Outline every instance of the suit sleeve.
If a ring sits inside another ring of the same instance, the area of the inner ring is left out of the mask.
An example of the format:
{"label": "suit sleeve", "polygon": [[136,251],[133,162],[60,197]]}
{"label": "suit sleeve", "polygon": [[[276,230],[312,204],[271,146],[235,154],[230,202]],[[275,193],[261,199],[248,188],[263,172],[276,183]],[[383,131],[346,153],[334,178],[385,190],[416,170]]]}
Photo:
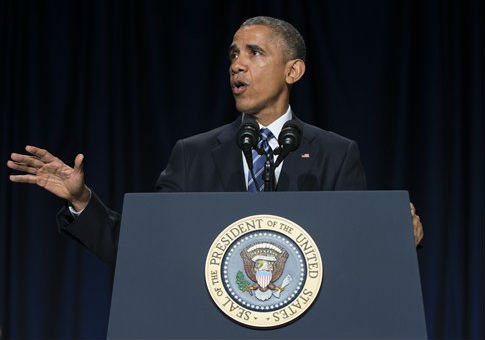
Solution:
{"label": "suit sleeve", "polygon": [[364,169],[362,164],[360,160],[360,154],[359,149],[357,145],[354,141],[351,141],[348,147],[343,161],[338,172],[337,178],[335,186],[335,190],[366,190],[366,178]]}
{"label": "suit sleeve", "polygon": [[106,207],[94,192],[92,192],[91,200],[82,213],[78,217],[73,217],[66,205],[57,213],[57,223],[59,232],[63,233],[77,241],[97,256],[102,261],[114,266],[116,259],[117,247],[118,243],[121,217],[120,214]]}
{"label": "suit sleeve", "polygon": [[[78,217],[73,217],[66,205],[57,213],[57,223],[59,232],[65,234],[81,244],[98,257],[102,261],[114,266],[116,259],[120,228],[121,215],[107,207],[93,191],[91,200],[83,212]],[[183,141],[178,141],[173,150],[166,168],[161,174],[156,184],[156,190],[165,192],[174,191],[183,191],[185,187],[185,165],[183,145]]]}

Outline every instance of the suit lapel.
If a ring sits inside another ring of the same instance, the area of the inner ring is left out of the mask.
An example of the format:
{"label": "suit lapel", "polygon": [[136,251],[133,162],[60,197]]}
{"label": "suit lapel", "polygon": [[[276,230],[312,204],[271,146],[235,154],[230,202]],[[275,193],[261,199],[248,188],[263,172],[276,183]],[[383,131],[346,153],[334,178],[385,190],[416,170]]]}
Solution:
{"label": "suit lapel", "polygon": [[277,186],[277,191],[288,191],[305,190],[305,184],[309,179],[307,178],[316,158],[318,151],[313,142],[314,134],[308,128],[305,123],[301,122],[303,127],[303,134],[302,141],[299,148],[287,156],[283,163]]}
{"label": "suit lapel", "polygon": [[222,130],[220,134],[217,137],[219,145],[212,149],[212,154],[218,173],[223,185],[224,191],[246,191],[241,151],[236,144],[236,134],[240,124],[241,118],[239,118]]}

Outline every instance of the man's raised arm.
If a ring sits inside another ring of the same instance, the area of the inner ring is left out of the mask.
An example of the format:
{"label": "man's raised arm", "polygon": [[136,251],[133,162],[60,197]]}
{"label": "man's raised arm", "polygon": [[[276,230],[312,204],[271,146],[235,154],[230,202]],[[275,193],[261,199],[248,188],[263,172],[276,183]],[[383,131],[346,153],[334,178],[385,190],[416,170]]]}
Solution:
{"label": "man's raised arm", "polygon": [[83,168],[83,161],[84,157],[81,153],[76,156],[73,167],[68,166],[64,162],[47,151],[33,146],[26,146],[27,155],[15,153],[11,153],[11,159],[7,161],[7,167],[24,173],[19,175],[10,175],[10,180],[14,182],[35,184],[47,190],[57,196],[69,202],[69,207],[63,206],[57,215],[57,222],[59,231],[79,242],[87,248],[103,261],[111,265],[115,264],[120,221],[120,214],[106,207],[103,203],[85,184]]}

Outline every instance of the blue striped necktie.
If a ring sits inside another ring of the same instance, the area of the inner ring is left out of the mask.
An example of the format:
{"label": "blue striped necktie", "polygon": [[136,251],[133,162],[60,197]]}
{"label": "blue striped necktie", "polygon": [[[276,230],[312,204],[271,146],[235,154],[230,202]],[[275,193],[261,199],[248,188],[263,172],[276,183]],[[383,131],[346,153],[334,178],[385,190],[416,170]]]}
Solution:
{"label": "blue striped necktie", "polygon": [[[266,154],[260,155],[257,151],[253,149],[252,151],[253,163],[253,167],[254,177],[256,178],[257,186],[252,177],[251,172],[248,173],[248,191],[253,192],[263,191],[264,187],[263,175],[264,169],[264,165],[267,159]],[[272,149],[269,145],[269,140],[274,137],[270,130],[267,128],[262,128],[260,131],[260,140],[258,143],[259,148],[264,149],[265,153],[267,153]]]}

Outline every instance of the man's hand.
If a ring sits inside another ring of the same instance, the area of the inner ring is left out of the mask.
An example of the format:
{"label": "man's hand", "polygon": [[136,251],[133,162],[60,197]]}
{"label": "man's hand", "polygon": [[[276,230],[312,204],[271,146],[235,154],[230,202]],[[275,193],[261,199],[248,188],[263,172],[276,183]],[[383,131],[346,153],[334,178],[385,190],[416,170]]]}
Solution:
{"label": "man's hand", "polygon": [[413,226],[413,230],[415,241],[416,247],[420,243],[423,238],[424,235],[423,228],[419,215],[416,214],[416,210],[413,204],[411,203],[410,202],[410,207],[411,211]]}
{"label": "man's hand", "polygon": [[11,154],[11,160],[8,160],[7,166],[12,169],[26,173],[21,175],[9,175],[12,182],[37,184],[59,197],[69,201],[76,211],[80,211],[86,207],[90,198],[90,193],[84,181],[83,162],[84,157],[81,153],[77,155],[74,162],[74,168],[68,166],[61,160],[51,154],[46,150],[31,146],[26,146],[26,151],[31,155],[26,155],[14,153]]}

